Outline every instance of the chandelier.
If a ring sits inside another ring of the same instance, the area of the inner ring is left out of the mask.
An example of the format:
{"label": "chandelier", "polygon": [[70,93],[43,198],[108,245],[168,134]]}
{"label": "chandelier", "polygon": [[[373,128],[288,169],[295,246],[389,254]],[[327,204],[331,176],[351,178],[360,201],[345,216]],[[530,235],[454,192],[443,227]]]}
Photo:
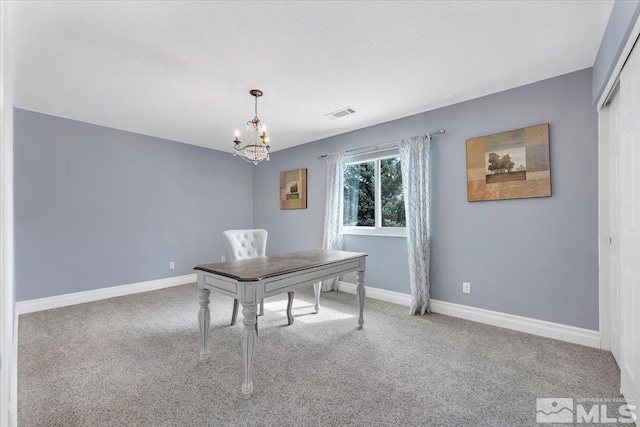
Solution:
{"label": "chandelier", "polygon": [[251,140],[243,147],[239,138],[240,134],[236,129],[234,143],[234,156],[240,156],[243,160],[257,164],[265,159],[269,162],[269,139],[266,133],[266,125],[260,121],[258,117],[257,108],[258,97],[262,96],[263,92],[257,89],[253,89],[249,92],[255,99],[255,103],[254,118],[246,123],[246,132],[251,133]]}

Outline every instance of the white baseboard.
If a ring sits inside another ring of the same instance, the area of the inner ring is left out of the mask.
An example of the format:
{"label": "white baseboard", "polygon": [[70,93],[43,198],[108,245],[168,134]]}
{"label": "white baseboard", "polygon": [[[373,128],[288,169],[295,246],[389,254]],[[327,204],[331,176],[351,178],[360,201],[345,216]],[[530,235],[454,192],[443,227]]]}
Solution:
{"label": "white baseboard", "polygon": [[[600,348],[600,333],[596,331],[504,313],[432,299],[431,304],[432,312],[451,316],[505,328],[592,347]],[[18,302],[16,304],[16,314],[23,314],[121,296],[192,283],[196,281],[196,274],[185,275],[93,290]],[[409,307],[411,303],[411,295],[377,288],[367,287],[366,292],[367,297],[397,304]],[[339,281],[339,291],[355,294],[356,290],[356,284]]]}
{"label": "white baseboard", "polygon": [[166,278],[99,289],[36,299],[16,302],[16,315],[40,311],[99,300],[154,290],[197,282],[197,276],[195,273],[186,275]]}
{"label": "white baseboard", "polygon": [[[366,297],[409,307],[411,306],[411,295],[372,287],[366,286]],[[338,290],[344,292],[352,294],[356,294],[356,284],[342,281],[338,281]]]}
{"label": "white baseboard", "polygon": [[[460,318],[509,329],[596,348],[600,348],[600,332],[566,325],[535,319],[473,307],[432,299],[430,303],[432,312]],[[367,297],[410,307],[411,303],[411,295],[376,288],[366,287],[366,293]],[[357,284],[339,281],[339,291],[355,294]]]}

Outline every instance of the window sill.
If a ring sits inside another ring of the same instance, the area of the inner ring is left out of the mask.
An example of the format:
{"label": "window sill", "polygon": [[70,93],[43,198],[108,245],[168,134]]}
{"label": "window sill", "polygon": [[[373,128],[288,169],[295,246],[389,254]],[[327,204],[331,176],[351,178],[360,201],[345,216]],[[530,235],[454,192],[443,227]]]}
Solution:
{"label": "window sill", "polygon": [[364,228],[360,229],[348,228],[345,227],[343,230],[343,235],[373,236],[380,237],[399,237],[406,238],[406,229],[386,229],[388,230],[377,228]]}

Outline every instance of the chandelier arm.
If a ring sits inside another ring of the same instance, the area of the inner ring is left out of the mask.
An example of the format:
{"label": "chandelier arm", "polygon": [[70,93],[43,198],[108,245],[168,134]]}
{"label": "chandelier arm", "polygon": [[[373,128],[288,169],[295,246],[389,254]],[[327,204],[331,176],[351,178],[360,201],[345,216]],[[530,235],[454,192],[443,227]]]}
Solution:
{"label": "chandelier arm", "polygon": [[239,146],[241,145],[237,144],[234,146],[234,150],[239,151],[239,152],[242,151],[248,147],[256,147],[264,149],[268,152],[270,151],[270,146],[269,146],[265,144],[255,144],[257,143],[251,144],[247,143],[245,146],[241,147]]}

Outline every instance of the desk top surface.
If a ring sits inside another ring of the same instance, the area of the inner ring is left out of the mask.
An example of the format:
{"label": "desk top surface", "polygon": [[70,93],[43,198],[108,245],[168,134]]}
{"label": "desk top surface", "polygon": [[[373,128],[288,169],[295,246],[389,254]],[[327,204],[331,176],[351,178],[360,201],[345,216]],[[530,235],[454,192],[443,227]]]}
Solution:
{"label": "desk top surface", "polygon": [[225,276],[242,282],[263,280],[272,277],[286,274],[357,258],[366,257],[366,253],[326,250],[308,250],[272,256],[254,258],[237,261],[198,265],[193,269]]}

